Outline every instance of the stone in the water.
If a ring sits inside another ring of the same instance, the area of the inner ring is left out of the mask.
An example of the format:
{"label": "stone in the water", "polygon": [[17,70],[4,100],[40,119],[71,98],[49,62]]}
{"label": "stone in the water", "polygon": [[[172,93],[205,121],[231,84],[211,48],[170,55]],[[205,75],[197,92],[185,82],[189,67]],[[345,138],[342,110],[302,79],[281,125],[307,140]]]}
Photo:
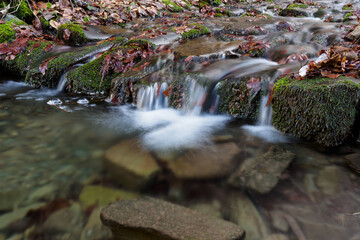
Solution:
{"label": "stone in the water", "polygon": [[269,230],[264,219],[263,218],[260,213],[249,198],[246,195],[240,194],[232,196],[232,200],[231,205],[231,211],[230,220],[241,226],[245,230],[246,234],[246,240],[262,240],[269,235]]}
{"label": "stone in the water", "polygon": [[227,221],[203,215],[187,208],[160,200],[149,198],[144,199],[130,200],[116,202],[103,209],[101,213],[101,219],[104,224],[112,229],[114,240],[181,240],[244,240],[245,234],[241,227]]}
{"label": "stone in the water", "polygon": [[133,189],[141,189],[147,186],[154,178],[156,174],[160,169],[155,160],[150,153],[140,147],[137,141],[132,139],[123,141],[107,150],[106,152],[105,169],[109,172],[113,179],[126,188]]}
{"label": "stone in the water", "polygon": [[86,186],[86,188],[85,186],[80,194],[79,199],[79,200],[81,204],[84,208],[90,207],[94,205],[102,206],[103,207],[107,205],[112,202],[122,200],[128,200],[133,199],[139,197],[139,195],[135,193],[127,191],[116,189],[109,188],[101,186]]}
{"label": "stone in the water", "polygon": [[53,235],[70,234],[71,238],[69,239],[80,239],[81,234],[84,223],[83,224],[84,217],[83,213],[79,204],[75,202],[72,206],[58,210],[47,218],[42,227],[42,231],[48,234]]}
{"label": "stone in the water", "polygon": [[103,225],[100,219],[100,216],[101,208],[95,208],[97,209],[93,210],[89,218],[87,223],[82,232],[80,240],[90,240],[107,239],[111,239],[112,235],[111,230]]}
{"label": "stone in the water", "polygon": [[25,217],[28,211],[31,210],[37,209],[45,205],[45,203],[35,203],[28,206],[21,208],[9,213],[4,214],[0,216],[0,230],[2,230],[6,228],[12,223]]}
{"label": "stone in the water", "polygon": [[275,229],[283,232],[287,232],[289,230],[289,226],[281,211],[274,210],[270,212],[271,221],[272,225]]}
{"label": "stone in the water", "polygon": [[221,208],[221,204],[219,201],[215,200],[211,201],[213,202],[205,203],[198,203],[194,204],[189,207],[190,208],[196,211],[206,215],[212,216],[218,218],[222,218]]}
{"label": "stone in the water", "polygon": [[318,175],[316,179],[316,183],[323,193],[329,195],[333,195],[338,194],[341,190],[346,188],[350,183],[349,177],[347,173],[340,168],[336,166],[328,166],[320,170]]}
{"label": "stone in the water", "polygon": [[236,144],[232,142],[227,143],[214,145],[210,148],[208,148],[197,150],[190,150],[185,154],[178,157],[170,160],[166,160],[167,167],[172,171],[175,176],[180,179],[213,179],[222,178],[227,176],[233,172],[236,162],[236,155],[240,153],[240,150]]}
{"label": "stone in the water", "polygon": [[10,210],[19,206],[25,200],[29,193],[29,189],[23,188],[16,188],[16,189],[1,191],[0,189],[0,211],[3,211]]}
{"label": "stone in the water", "polygon": [[282,172],[287,168],[291,161],[295,159],[295,154],[289,151],[276,146],[272,146],[267,153],[261,156],[256,157],[247,159],[242,163],[240,167],[229,179],[229,183],[234,186],[237,187],[250,189],[263,194],[270,192],[277,184]]}

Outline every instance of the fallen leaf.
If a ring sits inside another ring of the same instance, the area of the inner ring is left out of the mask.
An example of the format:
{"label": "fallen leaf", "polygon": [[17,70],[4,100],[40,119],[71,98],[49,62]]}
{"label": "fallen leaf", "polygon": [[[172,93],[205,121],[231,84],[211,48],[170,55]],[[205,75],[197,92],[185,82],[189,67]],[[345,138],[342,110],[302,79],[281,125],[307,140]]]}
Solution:
{"label": "fallen leaf", "polygon": [[58,56],[54,56],[52,57],[51,57],[43,61],[42,63],[39,67],[39,69],[43,76],[44,75],[45,75],[47,68],[47,64],[48,66],[49,61],[57,57]]}
{"label": "fallen leaf", "polygon": [[331,71],[324,70],[320,72],[322,73],[321,74],[322,76],[334,79],[338,78],[338,77],[342,75],[340,74],[336,74],[329,72]]}

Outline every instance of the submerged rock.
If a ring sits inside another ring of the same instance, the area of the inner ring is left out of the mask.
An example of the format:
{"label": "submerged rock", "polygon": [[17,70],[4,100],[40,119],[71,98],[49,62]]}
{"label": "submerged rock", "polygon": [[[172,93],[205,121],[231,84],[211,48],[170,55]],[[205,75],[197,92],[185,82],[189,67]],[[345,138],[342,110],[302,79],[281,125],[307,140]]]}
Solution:
{"label": "submerged rock", "polygon": [[104,224],[112,229],[113,235],[115,240],[126,239],[149,240],[153,239],[160,240],[187,240],[191,239],[196,240],[243,240],[245,237],[244,231],[238,226],[232,223],[212,217],[206,216],[184,207],[163,201],[149,198],[142,199],[116,202],[103,209],[101,213],[101,219]]}
{"label": "submerged rock", "polygon": [[245,230],[246,234],[246,240],[262,240],[266,238],[269,234],[269,230],[266,224],[265,220],[252,202],[246,195],[240,194],[236,194],[231,197],[231,211],[230,220],[235,223],[241,226]]}
{"label": "submerged rock", "polygon": [[153,180],[155,176],[160,170],[160,169],[155,160],[148,151],[142,149],[137,141],[132,139],[123,141],[107,150],[106,153],[105,167],[113,179],[126,188],[135,189],[141,189],[145,187]]}
{"label": "submerged rock", "polygon": [[340,168],[336,166],[328,166],[320,170],[318,175],[316,179],[316,183],[323,193],[329,195],[335,195],[339,193],[342,189],[343,190],[350,185],[350,180],[347,173]]}
{"label": "submerged rock", "polygon": [[313,141],[321,145],[329,147],[343,144],[349,141],[353,141],[357,139],[359,132],[359,124],[358,126],[359,117],[360,84],[355,82],[349,78],[332,79],[326,78],[297,80],[286,78],[282,78],[276,85],[272,106],[273,110],[273,123],[274,127],[283,132],[292,134],[309,141]]}
{"label": "submerged rock", "polygon": [[100,217],[101,209],[102,208],[95,208],[97,209],[93,210],[83,230],[81,235],[80,240],[90,240],[107,239],[111,239],[112,235],[111,230],[102,224]]}
{"label": "submerged rock", "polygon": [[263,194],[270,192],[277,184],[282,173],[295,158],[295,154],[291,152],[276,146],[272,146],[266,154],[253,158],[247,159],[242,163],[240,167],[229,179],[229,183],[234,186],[247,188]]}
{"label": "submerged rock", "polygon": [[107,188],[109,187],[97,186],[86,186],[86,188],[85,186],[80,194],[79,199],[79,200],[81,204],[84,208],[90,207],[96,205],[101,206],[105,206],[110,203],[115,201],[124,200],[128,200],[133,199],[139,197],[139,195],[135,193],[117,189]]}
{"label": "submerged rock", "polygon": [[197,150],[191,150],[184,154],[169,160],[163,159],[164,163],[170,171],[174,174],[176,178],[183,179],[215,179],[225,177],[232,173],[236,165],[236,155],[240,153],[240,150],[235,143],[231,142],[215,145],[210,148],[208,148]]}

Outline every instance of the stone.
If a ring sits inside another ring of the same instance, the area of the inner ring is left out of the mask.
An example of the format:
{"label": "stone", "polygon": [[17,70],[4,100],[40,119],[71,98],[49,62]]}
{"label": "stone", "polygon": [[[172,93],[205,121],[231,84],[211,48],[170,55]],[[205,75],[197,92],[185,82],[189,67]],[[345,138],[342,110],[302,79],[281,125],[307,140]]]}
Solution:
{"label": "stone", "polygon": [[6,213],[0,216],[0,230],[6,229],[10,224],[16,221],[20,220],[25,217],[28,211],[31,210],[37,209],[45,205],[45,203],[34,203],[30,205],[22,208],[20,208],[12,212]]}
{"label": "stone", "polygon": [[240,150],[235,143],[231,142],[226,143],[213,145],[211,148],[198,149],[196,150],[190,150],[184,154],[174,159],[170,160],[166,160],[167,167],[174,174],[176,178],[183,179],[216,179],[226,177],[233,172],[236,162],[236,155],[240,153]]}
{"label": "stone", "polygon": [[218,218],[222,218],[221,208],[221,204],[219,201],[215,200],[211,201],[213,202],[205,203],[197,203],[190,206],[189,208],[196,211],[206,215],[212,216]]}
{"label": "stone", "polygon": [[101,208],[97,208],[92,211],[87,223],[84,228],[82,232],[80,240],[89,240],[106,239],[110,239],[112,238],[112,234],[110,229],[104,226],[101,221],[100,216]]}
{"label": "stone", "polygon": [[231,197],[231,208],[232,210],[230,214],[230,220],[235,223],[242,227],[246,231],[246,240],[262,240],[269,235],[269,230],[267,225],[260,213],[249,198],[243,194],[237,194]]}
{"label": "stone", "polygon": [[348,142],[355,142],[359,133],[358,127],[355,127],[358,116],[358,111],[360,95],[360,85],[357,80],[344,77],[337,79],[324,78],[304,79],[300,81],[286,77],[277,81],[272,104],[273,112],[273,124],[275,128],[285,133],[288,133],[308,141],[313,142],[325,147],[329,147],[338,146]]}
{"label": "stone", "polygon": [[270,212],[271,222],[272,225],[275,229],[283,232],[287,232],[289,230],[289,226],[281,211],[274,210]]}
{"label": "stone", "polygon": [[289,240],[289,239],[286,235],[282,234],[274,234],[270,235],[263,240]]}
{"label": "stone", "polygon": [[40,200],[50,200],[55,198],[56,192],[58,188],[54,185],[53,184],[49,184],[41,187],[37,189],[29,195],[28,199],[27,200],[28,202],[32,202]]}
{"label": "stone", "polygon": [[360,40],[360,26],[357,26],[357,27],[347,35],[346,36],[345,38],[348,40],[352,41],[357,42]]}
{"label": "stone", "polygon": [[105,168],[113,179],[126,188],[133,189],[142,189],[148,185],[154,178],[156,174],[160,171],[160,169],[155,160],[148,151],[142,149],[137,141],[133,139],[123,141],[107,150],[106,153]]}
{"label": "stone", "polygon": [[332,166],[327,166],[320,170],[316,179],[316,184],[324,194],[329,195],[335,195],[339,193],[342,189],[346,189],[347,186],[349,186],[350,182],[348,174],[340,168],[334,165]]}
{"label": "stone", "polygon": [[83,226],[84,215],[81,209],[80,204],[76,203],[68,207],[58,210],[48,217],[42,226],[41,230],[48,234],[54,235],[58,235],[68,233],[71,235],[71,239],[78,239],[80,238]]}
{"label": "stone", "polygon": [[4,211],[11,210],[22,204],[28,195],[29,191],[27,188],[16,188],[14,189],[6,190],[4,191],[0,190],[0,211]]}
{"label": "stone", "polygon": [[250,189],[263,194],[270,192],[277,184],[282,173],[295,158],[295,154],[289,151],[276,146],[271,146],[268,152],[260,156],[252,158],[247,159],[241,164],[239,168],[234,174],[230,176],[229,183],[233,186],[237,187]]}
{"label": "stone", "polygon": [[128,200],[140,197],[137,193],[121,190],[100,186],[85,186],[81,192],[79,198],[80,203],[83,208],[91,207],[92,206],[97,205],[103,207],[107,205],[112,202],[122,200]]}
{"label": "stone", "polygon": [[164,201],[151,198],[144,198],[135,200],[127,200],[114,203],[103,209],[101,213],[101,219],[104,225],[112,229],[114,240],[131,240],[135,239],[140,240],[196,240],[244,240],[245,234],[241,227],[227,221],[208,216],[203,215],[187,208]]}

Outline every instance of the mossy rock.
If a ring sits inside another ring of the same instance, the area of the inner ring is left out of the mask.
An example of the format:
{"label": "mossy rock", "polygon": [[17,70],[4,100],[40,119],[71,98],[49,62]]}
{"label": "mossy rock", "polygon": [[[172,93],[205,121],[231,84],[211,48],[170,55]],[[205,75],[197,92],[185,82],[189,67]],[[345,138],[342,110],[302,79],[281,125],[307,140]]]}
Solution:
{"label": "mossy rock", "polygon": [[51,44],[55,44],[52,42],[40,42],[30,41],[28,46],[24,52],[23,53],[19,53],[14,60],[10,60],[6,61],[4,60],[0,60],[0,66],[5,70],[13,74],[18,75],[25,77],[28,70],[29,69],[33,62],[35,62],[39,59],[46,54],[45,48]]}
{"label": "mossy rock", "polygon": [[247,79],[235,79],[233,80],[229,79],[225,79],[219,83],[217,92],[219,96],[219,100],[218,113],[226,113],[230,114],[235,117],[245,118],[256,119],[258,115],[258,110],[260,103],[260,92],[256,93],[252,90],[247,88]]}
{"label": "mossy rock", "polygon": [[360,92],[360,83],[354,83],[350,78],[341,78],[336,80],[327,78],[309,79],[305,79],[301,81],[291,79],[287,77],[277,82],[272,105],[273,109],[273,125],[280,131],[291,134],[306,140],[314,142],[327,147],[340,145],[357,138],[359,132],[360,122],[359,108]]}
{"label": "mossy rock", "polygon": [[15,32],[12,28],[12,22],[10,21],[11,22],[7,22],[4,24],[0,24],[0,43],[7,42],[15,39]]}
{"label": "mossy rock", "polygon": [[[17,11],[13,13],[15,16],[24,21],[27,23],[31,24],[33,20],[35,17],[26,0],[21,0],[21,2],[19,1],[12,1],[11,3],[11,7],[15,9],[17,9]],[[0,2],[0,9],[3,8],[9,4],[9,1],[7,0]]]}
{"label": "mossy rock", "polygon": [[[100,44],[86,47],[78,48],[74,52],[73,48],[71,51],[63,53],[50,53],[45,55],[33,63],[31,68],[27,73],[25,80],[26,82],[31,84],[36,87],[44,86],[53,88],[57,86],[59,80],[64,73],[69,67],[81,62],[90,57],[95,53],[102,50],[112,46],[112,45],[117,43],[117,41],[123,41],[123,37],[112,41],[105,41]],[[48,61],[47,68],[44,75],[41,72],[39,68],[44,61]]]}
{"label": "mossy rock", "polygon": [[284,9],[279,12],[279,16],[298,17],[308,17],[309,15],[306,11],[298,9],[292,8],[286,8]]}
{"label": "mossy rock", "polygon": [[[82,45],[89,41],[85,34],[82,26],[80,25],[69,23],[67,24],[63,24],[58,27],[58,29],[57,38],[64,41],[66,44],[75,46]],[[70,33],[70,35],[66,37],[65,31],[69,31]]]}
{"label": "mossy rock", "polygon": [[182,39],[191,39],[204,35],[209,35],[211,32],[208,28],[202,25],[195,23],[191,24],[188,26],[193,28],[190,31],[186,32],[184,32],[181,36]]}
{"label": "mossy rock", "polygon": [[182,7],[177,4],[176,3],[169,0],[162,0],[163,3],[169,7],[172,12],[181,12],[183,11]]}

